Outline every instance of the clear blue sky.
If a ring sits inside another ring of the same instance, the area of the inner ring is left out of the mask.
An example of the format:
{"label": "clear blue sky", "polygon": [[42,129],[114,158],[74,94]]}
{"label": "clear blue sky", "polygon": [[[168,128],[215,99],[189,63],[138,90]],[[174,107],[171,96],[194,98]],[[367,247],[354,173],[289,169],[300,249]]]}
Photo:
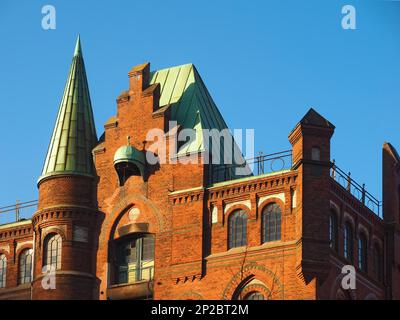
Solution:
{"label": "clear blue sky", "polygon": [[[243,1],[107,1],[69,1],[1,0],[0,5],[0,35],[1,41],[0,66],[0,143],[1,161],[0,206],[11,204],[17,199],[24,201],[37,198],[36,180],[40,174],[71,61],[77,33],[81,34],[82,43],[98,134],[102,134],[104,122],[116,112],[115,98],[128,86],[127,72],[133,66],[150,60],[153,69],[162,68],[191,62],[195,64],[230,128],[255,128],[256,150],[268,153],[289,149],[288,133],[311,106],[337,126],[332,142],[332,156],[345,171],[351,171],[354,178],[366,184],[368,189],[381,200],[381,146],[387,139],[400,149],[399,125],[400,113],[400,2],[379,0],[347,1],[327,0]],[[341,7],[346,4],[353,4],[357,11],[357,30],[342,30],[341,25]],[[41,7],[46,4],[54,4],[57,14],[57,30],[43,31]]]}

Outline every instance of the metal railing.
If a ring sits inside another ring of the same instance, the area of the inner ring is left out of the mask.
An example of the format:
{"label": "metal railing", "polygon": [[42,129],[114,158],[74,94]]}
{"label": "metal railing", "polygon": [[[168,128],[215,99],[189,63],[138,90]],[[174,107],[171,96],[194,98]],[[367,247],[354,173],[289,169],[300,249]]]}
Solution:
{"label": "metal railing", "polygon": [[381,210],[381,202],[365,189],[365,184],[361,185],[351,178],[351,172],[346,173],[342,170],[335,164],[335,160],[333,160],[331,168],[331,177],[351,194],[364,205],[377,215],[379,218],[383,218]]}
{"label": "metal railing", "polygon": [[[37,207],[38,203],[38,200],[33,200],[24,202],[20,202],[17,200],[15,204],[2,207],[0,207],[0,225],[4,223],[17,222],[21,220],[21,213],[24,209],[29,208]],[[8,215],[14,215],[14,219],[10,219]],[[3,216],[6,216],[5,221],[2,220]]]}
{"label": "metal railing", "polygon": [[292,150],[288,150],[280,152],[264,155],[261,151],[257,157],[246,159],[244,164],[236,164],[216,165],[212,166],[210,178],[211,183],[215,182],[226,181],[248,176],[254,176],[277,172],[292,168]]}

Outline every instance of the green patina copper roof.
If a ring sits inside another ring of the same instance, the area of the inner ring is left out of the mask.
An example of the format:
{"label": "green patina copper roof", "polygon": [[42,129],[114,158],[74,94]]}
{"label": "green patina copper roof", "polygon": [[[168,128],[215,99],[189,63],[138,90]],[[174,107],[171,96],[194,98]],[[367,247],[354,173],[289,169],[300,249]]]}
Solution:
{"label": "green patina copper roof", "polygon": [[[196,140],[185,143],[178,151],[178,156],[207,150],[205,140],[204,129],[215,129],[219,130],[228,129],[224,120],[212,98],[198,72],[193,64],[188,64],[151,72],[150,85],[156,83],[160,83],[160,107],[170,104],[171,110],[171,120],[176,120],[178,124],[185,128],[195,129],[196,135]],[[218,152],[216,148],[219,137],[211,137],[211,146],[207,148],[212,150],[214,155]],[[235,142],[231,146],[238,158],[243,159],[241,151]],[[220,139],[221,147],[219,151],[220,155],[220,159],[223,159],[224,145],[224,139]]]}
{"label": "green patina copper roof", "polygon": [[91,152],[97,141],[96,133],[85,68],[84,63],[79,36],[78,36],[71,67],[60,105],[57,118],[41,176],[39,180],[52,175],[66,173],[86,175],[93,175],[94,171]]}
{"label": "green patina copper roof", "polygon": [[178,154],[183,154],[205,150],[205,146],[203,140],[202,129],[216,129],[221,130],[227,128],[226,124],[218,109],[210,95],[199,74],[192,63],[152,72],[150,84],[159,83],[161,92],[160,101],[160,107],[171,104],[171,116],[172,120],[176,120],[183,128],[192,128],[196,130],[196,141],[191,143],[186,144],[179,150]]}
{"label": "green patina copper roof", "polygon": [[146,161],[145,158],[144,153],[138,150],[134,147],[129,144],[128,145],[120,146],[122,147],[118,148],[114,156],[114,165],[118,164],[119,163],[131,163],[136,165],[139,169],[143,177],[145,170],[145,165]]}

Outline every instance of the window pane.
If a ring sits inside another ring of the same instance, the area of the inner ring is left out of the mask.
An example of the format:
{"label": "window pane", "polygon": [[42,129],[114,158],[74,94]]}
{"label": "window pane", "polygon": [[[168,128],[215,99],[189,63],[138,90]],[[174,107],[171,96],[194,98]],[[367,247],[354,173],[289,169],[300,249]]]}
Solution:
{"label": "window pane", "polygon": [[281,239],[281,211],[280,207],[275,202],[266,206],[263,211],[262,216],[262,242],[276,241]]}
{"label": "window pane", "polygon": [[31,249],[26,249],[20,254],[19,267],[19,284],[31,283],[32,262],[32,256],[33,250]]}
{"label": "window pane", "polygon": [[115,267],[116,277],[116,283],[120,284],[127,283],[131,283],[143,280],[149,280],[153,278],[154,254],[154,235],[136,235],[135,237],[131,237],[118,241],[116,247],[116,263]]}
{"label": "window pane", "polygon": [[244,246],[247,244],[247,214],[242,210],[237,210],[230,215],[229,220],[229,248]]}
{"label": "window pane", "polygon": [[351,226],[348,224],[345,225],[344,234],[344,256],[345,258],[350,260],[351,262],[353,259],[353,236]]}
{"label": "window pane", "polygon": [[45,246],[45,251],[46,257],[44,260],[48,266],[52,266],[57,269],[57,270],[61,268],[61,260],[62,244],[62,240],[60,235],[58,234],[49,235],[47,239],[46,237]]}
{"label": "window pane", "polygon": [[330,216],[329,217],[329,244],[331,248],[337,251],[337,217],[335,212],[331,212]]}
{"label": "window pane", "polygon": [[7,259],[5,255],[3,254],[1,254],[0,257],[0,288],[5,288],[6,286],[6,275],[7,263]]}
{"label": "window pane", "polygon": [[143,260],[153,260],[154,258],[154,238],[152,237],[145,237],[143,240]]}

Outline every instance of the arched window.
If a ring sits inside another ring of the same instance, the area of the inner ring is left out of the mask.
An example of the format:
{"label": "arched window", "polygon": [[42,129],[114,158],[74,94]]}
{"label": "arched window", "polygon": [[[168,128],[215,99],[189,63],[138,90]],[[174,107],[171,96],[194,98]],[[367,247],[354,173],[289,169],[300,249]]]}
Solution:
{"label": "arched window", "polygon": [[230,214],[229,221],[229,249],[232,248],[239,247],[247,245],[247,214],[242,210],[237,210]]}
{"label": "arched window", "polygon": [[52,266],[57,270],[61,269],[62,246],[62,239],[60,235],[58,234],[51,234],[45,239],[44,248],[44,257],[43,262],[44,266]]}
{"label": "arched window", "polygon": [[350,261],[353,261],[353,232],[350,223],[346,223],[344,229],[344,257]]}
{"label": "arched window", "polygon": [[32,256],[33,250],[31,249],[26,249],[21,252],[19,259],[19,272],[18,283],[21,284],[30,283],[31,281],[32,265]]}
{"label": "arched window", "polygon": [[329,242],[330,248],[335,249],[333,250],[337,251],[338,245],[338,238],[337,231],[338,227],[337,216],[335,212],[332,209],[329,217]]}
{"label": "arched window", "polygon": [[263,210],[262,215],[262,242],[276,241],[281,239],[281,210],[280,206],[275,203],[271,203],[266,206]]}
{"label": "arched window", "polygon": [[7,263],[7,259],[5,255],[4,254],[0,254],[0,288],[5,288],[6,286],[6,277]]}
{"label": "arched window", "polygon": [[244,300],[265,300],[265,298],[263,294],[259,292],[253,292],[249,293],[249,294],[245,296]]}
{"label": "arched window", "polygon": [[383,279],[383,261],[381,252],[380,248],[376,243],[373,248],[373,272],[376,278],[380,281]]}
{"label": "arched window", "polygon": [[367,272],[368,260],[367,243],[367,239],[366,236],[362,233],[359,235],[358,242],[358,265],[359,269],[365,272]]}
{"label": "arched window", "polygon": [[150,234],[135,234],[137,235],[125,237],[117,241],[116,248],[116,284],[131,283],[144,280],[149,280],[153,279],[154,271],[154,236]]}

